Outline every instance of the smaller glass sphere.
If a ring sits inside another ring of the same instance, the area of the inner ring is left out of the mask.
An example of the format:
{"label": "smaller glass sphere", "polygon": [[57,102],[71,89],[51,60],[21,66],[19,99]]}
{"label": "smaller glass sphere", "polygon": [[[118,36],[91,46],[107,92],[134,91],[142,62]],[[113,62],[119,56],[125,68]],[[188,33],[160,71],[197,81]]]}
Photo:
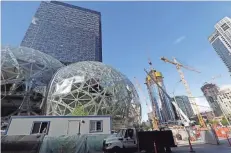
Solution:
{"label": "smaller glass sphere", "polygon": [[[7,119],[12,115],[20,115],[37,114],[41,114],[41,108],[40,106],[46,93],[47,87],[53,75],[60,67],[64,66],[62,63],[50,56],[37,50],[25,47],[11,47],[5,46],[1,48],[1,104],[2,110],[1,115]],[[27,105],[28,110],[22,110],[24,111],[20,114],[18,109],[23,102]]]}

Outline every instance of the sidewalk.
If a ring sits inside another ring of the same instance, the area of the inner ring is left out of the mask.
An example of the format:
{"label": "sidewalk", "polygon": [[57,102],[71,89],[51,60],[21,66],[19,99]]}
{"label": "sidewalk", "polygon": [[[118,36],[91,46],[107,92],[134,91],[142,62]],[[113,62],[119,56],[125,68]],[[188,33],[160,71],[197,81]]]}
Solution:
{"label": "sidewalk", "polygon": [[[177,146],[181,147],[179,146],[185,146],[189,145],[189,143],[186,139],[186,141],[181,141],[183,140],[179,141],[178,139],[177,144]],[[199,141],[191,141],[192,145],[200,144],[204,144],[205,143],[201,140],[197,140]]]}
{"label": "sidewalk", "polygon": [[[227,141],[228,140],[220,140],[220,145],[203,144],[193,144],[193,150],[197,153],[231,153],[231,145],[230,147]],[[173,153],[189,153],[189,147],[188,145],[186,146],[180,146],[176,148],[172,148]]]}

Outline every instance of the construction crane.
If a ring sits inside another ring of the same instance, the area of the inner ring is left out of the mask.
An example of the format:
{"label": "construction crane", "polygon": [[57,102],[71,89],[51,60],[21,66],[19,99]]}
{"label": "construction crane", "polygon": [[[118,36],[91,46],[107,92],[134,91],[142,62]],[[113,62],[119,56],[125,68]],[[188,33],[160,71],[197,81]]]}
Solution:
{"label": "construction crane", "polygon": [[151,110],[151,108],[149,104],[148,105],[148,101],[144,94],[143,90],[142,90],[141,86],[135,76],[134,79],[136,83],[137,88],[139,89],[141,93],[144,98],[145,102],[149,112],[152,112],[152,116],[153,128],[154,130],[158,130],[158,123],[156,118],[155,109],[153,110]]}
{"label": "construction crane", "polygon": [[[172,103],[176,109],[176,111],[178,111],[180,115],[181,120],[179,121],[182,121],[185,126],[188,126],[192,123],[188,118],[179,107],[176,102],[172,102]],[[153,77],[152,74],[151,76],[145,68],[144,70],[146,73],[151,79],[158,87],[167,97],[170,101],[172,101],[170,96],[168,94],[158,83]]]}
{"label": "construction crane", "polygon": [[[149,74],[147,70],[145,69],[143,70],[146,72],[147,76],[149,76],[152,81],[156,84],[158,88],[158,92],[162,91],[167,97],[170,101],[172,101],[173,106],[175,107],[177,112],[179,112],[181,120],[179,121],[182,121],[178,123],[182,124],[182,122],[185,126],[189,126],[192,122],[189,119],[183,112],[179,107],[176,102],[173,102],[171,98],[168,94],[159,84],[152,74]],[[151,71],[152,71],[156,72],[157,71],[153,68],[152,63],[150,58],[148,58],[148,63],[150,66]],[[158,122],[155,123],[158,124]]]}
{"label": "construction crane", "polygon": [[[156,107],[154,102],[153,104],[155,116],[154,120],[152,121],[155,122],[156,126],[159,127],[159,123],[156,112]],[[148,57],[148,63],[150,67],[150,70],[154,72],[155,74],[156,70],[157,69],[154,69],[152,64],[151,59],[152,58]],[[154,81],[155,85],[156,83],[158,87],[157,90],[158,88],[158,92],[160,95],[160,90],[163,88],[161,86],[161,89],[159,87],[160,85],[155,81]],[[152,81],[153,77],[152,73],[150,77],[150,74],[147,75],[151,78]],[[144,83],[148,86],[146,87],[149,87],[149,82]],[[154,79],[155,80],[156,80],[156,78]]]}
{"label": "construction crane", "polygon": [[[179,74],[183,84],[184,84],[186,91],[189,97],[193,97],[191,91],[187,82],[185,79],[184,75],[181,69],[181,68],[185,68],[185,69],[199,73],[200,73],[200,72],[190,67],[186,66],[185,66],[180,63],[174,58],[173,57],[173,61],[166,59],[168,58],[162,57],[161,60],[167,63],[169,63],[175,65],[177,70]],[[193,103],[193,107],[197,114],[198,119],[201,126],[205,128],[206,126],[206,125],[201,115],[198,107],[194,99],[192,99],[194,98],[190,99],[192,105]]]}
{"label": "construction crane", "polygon": [[[158,94],[161,99],[162,102],[163,99],[161,98],[163,98],[161,94],[161,92],[165,94],[170,101],[171,101],[171,98],[167,93],[158,82],[158,81],[155,75],[154,76],[152,72],[155,72],[153,73],[157,72],[155,68],[154,70],[151,60],[149,56],[148,61],[148,63],[150,67],[150,70],[151,74],[146,71],[146,69],[144,69],[144,70],[152,81],[154,83],[157,85]],[[147,87],[149,88],[150,86],[150,84],[149,86],[150,82],[146,82]],[[159,123],[156,115],[156,124],[159,124]],[[155,103],[153,103],[154,105],[155,108]],[[158,126],[160,125],[156,125]]]}

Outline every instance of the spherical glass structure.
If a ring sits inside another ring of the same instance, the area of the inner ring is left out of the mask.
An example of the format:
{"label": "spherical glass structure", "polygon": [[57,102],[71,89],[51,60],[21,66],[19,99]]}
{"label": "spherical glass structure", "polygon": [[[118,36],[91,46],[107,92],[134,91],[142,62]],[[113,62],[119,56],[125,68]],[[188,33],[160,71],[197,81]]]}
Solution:
{"label": "spherical glass structure", "polygon": [[42,103],[46,93],[47,87],[53,75],[59,68],[63,66],[59,61],[48,55],[36,50],[29,48],[23,47],[19,47],[15,48],[6,46],[1,48],[1,103],[2,109],[1,116],[22,115],[39,114],[41,111]]}
{"label": "spherical glass structure", "polygon": [[83,114],[88,115],[111,115],[113,122],[113,127],[118,128],[124,125],[134,124],[140,122],[141,116],[141,107],[138,95],[132,83],[122,74],[113,68],[100,62],[85,61],[69,65],[58,70],[54,76],[49,89],[47,100],[47,115],[79,115]]}

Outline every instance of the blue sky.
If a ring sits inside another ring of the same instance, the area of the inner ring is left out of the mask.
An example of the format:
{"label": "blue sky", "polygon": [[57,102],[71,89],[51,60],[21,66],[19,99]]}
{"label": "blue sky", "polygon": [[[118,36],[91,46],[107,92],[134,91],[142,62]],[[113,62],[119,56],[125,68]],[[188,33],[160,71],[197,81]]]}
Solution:
{"label": "blue sky", "polygon": [[[227,69],[208,41],[208,37],[214,30],[215,23],[226,16],[231,16],[231,2],[67,2],[71,4],[95,10],[101,12],[102,16],[103,59],[103,62],[112,66],[119,70],[134,82],[133,77],[135,77],[139,80],[140,84],[144,84],[145,75],[144,68],[149,68],[148,61],[148,57],[150,57],[155,68],[163,73],[166,89],[171,94],[175,88],[175,95],[182,95],[186,93],[182,84],[176,84],[180,79],[175,67],[160,60],[161,55],[170,58],[175,57],[184,64],[195,68],[202,72],[201,74],[184,70],[185,76],[195,97],[203,95],[200,89],[205,81],[211,81],[213,76],[221,75],[222,77],[215,80],[218,85],[230,84],[231,80]],[[17,47],[21,42],[25,33],[40,2],[2,2],[2,45],[10,44]],[[143,108],[143,119],[147,120],[147,110],[142,97],[140,97]],[[203,98],[199,98],[198,102],[202,105],[208,105]],[[143,90],[147,96],[146,86],[142,85]]]}

